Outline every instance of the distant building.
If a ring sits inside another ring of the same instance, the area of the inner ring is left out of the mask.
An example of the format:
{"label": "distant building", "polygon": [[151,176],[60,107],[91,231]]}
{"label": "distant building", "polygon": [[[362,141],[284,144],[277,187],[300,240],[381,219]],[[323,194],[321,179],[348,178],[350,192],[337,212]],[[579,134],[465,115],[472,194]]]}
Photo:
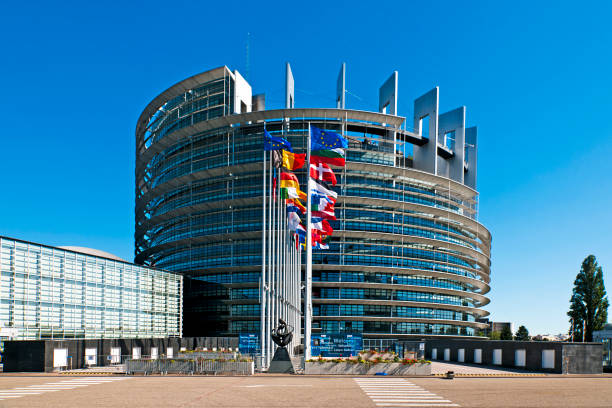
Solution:
{"label": "distant building", "polygon": [[53,247],[0,236],[0,334],[3,340],[71,339],[110,338],[162,338],[182,335],[182,276],[150,267],[132,264],[106,252],[79,247]]}
{"label": "distant building", "polygon": [[603,362],[604,366],[612,367],[612,323],[607,323],[602,330],[596,331],[593,332],[593,342],[603,342]]}
{"label": "distant building", "polygon": [[555,335],[549,334],[540,334],[532,336],[532,340],[537,341],[566,341],[569,337],[568,335],[564,334],[559,334]]}

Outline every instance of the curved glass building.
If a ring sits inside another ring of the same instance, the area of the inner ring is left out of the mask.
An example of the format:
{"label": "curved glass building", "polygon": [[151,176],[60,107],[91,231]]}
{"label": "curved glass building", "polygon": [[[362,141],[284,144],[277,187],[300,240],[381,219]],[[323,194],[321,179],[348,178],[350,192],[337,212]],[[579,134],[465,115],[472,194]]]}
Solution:
{"label": "curved glass building", "polygon": [[397,114],[397,72],[380,87],[380,112],[344,109],[344,68],[338,80],[337,108],[294,108],[293,77],[287,65],[286,90],[286,109],[265,110],[263,94],[253,96],[250,85],[236,72],[222,66],[177,83],[156,97],[144,110],[136,127],[136,201],[135,262],[180,273],[191,278],[185,282],[184,335],[225,335],[260,331],[259,286],[262,257],[262,146],[264,125],[269,133],[287,138],[298,152],[304,152],[309,124],[342,133],[349,139],[345,167],[336,169],[338,199],[330,249],[313,252],[313,329],[326,333],[361,332],[365,339],[397,339],[433,336],[476,336],[485,325],[475,320],[489,314],[481,308],[489,302],[491,234],[477,221],[478,195],[476,188],[477,143],[476,128],[466,128],[465,107],[438,114],[438,87],[414,101],[413,124]]}

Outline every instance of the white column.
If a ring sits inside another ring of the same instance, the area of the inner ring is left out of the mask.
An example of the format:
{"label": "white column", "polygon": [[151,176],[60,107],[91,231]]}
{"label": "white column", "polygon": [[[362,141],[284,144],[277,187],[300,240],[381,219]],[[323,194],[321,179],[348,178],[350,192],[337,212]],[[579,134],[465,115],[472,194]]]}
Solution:
{"label": "white column", "polygon": [[307,142],[307,155],[306,166],[308,166],[307,173],[307,202],[306,249],[306,272],[305,279],[306,283],[305,294],[305,306],[304,339],[304,368],[305,366],[305,361],[311,358],[311,331],[312,309],[312,254],[311,221],[311,188],[309,167],[310,165],[311,131],[309,122]]}
{"label": "white column", "polygon": [[260,336],[259,341],[262,365],[265,365],[266,353],[264,339],[265,339],[266,303],[266,237],[266,163],[267,159],[265,150],[263,154],[262,171],[262,182],[263,186],[262,193],[262,247],[261,264],[262,264],[260,280]]}

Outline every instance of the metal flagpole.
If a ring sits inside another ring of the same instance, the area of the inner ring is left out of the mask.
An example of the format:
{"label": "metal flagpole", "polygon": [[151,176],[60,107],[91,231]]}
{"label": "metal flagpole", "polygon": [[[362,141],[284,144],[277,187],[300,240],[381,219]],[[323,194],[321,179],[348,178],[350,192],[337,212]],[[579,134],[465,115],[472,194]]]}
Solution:
{"label": "metal flagpole", "polygon": [[[269,265],[270,283],[270,288],[269,288],[271,300],[271,307],[269,312],[271,315],[270,329],[275,323],[274,319],[275,315],[275,297],[276,295],[275,290],[276,246],[276,200],[274,199],[275,189],[272,193],[272,211],[271,238],[272,242],[271,251],[271,264]],[[269,360],[271,361],[274,351],[274,344],[271,340],[270,345]],[[276,170],[275,168],[273,177],[276,177]]]}
{"label": "metal flagpole", "polygon": [[272,213],[273,199],[272,195],[273,181],[272,173],[273,167],[273,158],[274,152],[270,151],[270,158],[269,187],[270,194],[268,196],[269,203],[268,210],[268,253],[267,272],[268,270],[267,279],[267,305],[266,310],[267,314],[266,319],[267,322],[265,335],[266,339],[267,356],[266,367],[269,366],[271,358],[271,316],[272,300],[271,296],[272,272],[272,249],[273,245],[272,238]]}
{"label": "metal flagpole", "polygon": [[[273,321],[273,325],[276,326],[278,322],[280,311],[280,303],[279,282],[281,261],[280,257],[281,253],[281,238],[280,233],[281,221],[280,217],[281,213],[280,211],[281,205],[280,187],[281,183],[281,176],[282,168],[277,173],[277,187],[276,228],[275,233],[276,231],[275,275],[274,285],[275,289],[275,312]],[[277,347],[275,343],[273,346],[275,352]]]}
{"label": "metal flagpole", "polygon": [[309,121],[308,127],[307,146],[307,156],[306,165],[308,166],[307,173],[307,187],[306,242],[306,251],[305,298],[304,331],[304,369],[306,361],[311,358],[311,341],[312,307],[312,248],[311,225],[311,192],[310,169],[311,139],[311,126]]}
{"label": "metal flagpole", "polygon": [[262,266],[260,280],[260,335],[259,342],[261,357],[261,365],[265,364],[266,353],[264,341],[265,333],[265,322],[266,316],[265,312],[266,300],[266,291],[265,287],[266,283],[266,209],[266,163],[267,159],[265,149],[263,155],[263,160],[262,164],[263,166],[262,177],[263,181],[262,198],[262,253],[261,260]]}

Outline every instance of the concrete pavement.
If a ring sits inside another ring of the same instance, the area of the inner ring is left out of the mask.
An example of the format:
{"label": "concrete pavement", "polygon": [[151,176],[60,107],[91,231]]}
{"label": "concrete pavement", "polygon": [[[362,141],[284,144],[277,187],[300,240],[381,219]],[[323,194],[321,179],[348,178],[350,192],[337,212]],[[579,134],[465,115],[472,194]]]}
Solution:
{"label": "concrete pavement", "polygon": [[[498,407],[612,407],[612,378],[607,376],[593,377],[570,377],[556,376],[517,378],[457,378],[453,380],[426,377],[401,379],[396,377],[348,377],[260,375],[245,377],[163,376],[130,377],[120,376],[97,377],[83,376],[13,376],[5,374],[0,377],[0,406],[16,407],[239,407],[285,408],[290,407],[342,407],[349,408],[399,406],[428,406]],[[2,395],[14,397],[2,399]]]}

